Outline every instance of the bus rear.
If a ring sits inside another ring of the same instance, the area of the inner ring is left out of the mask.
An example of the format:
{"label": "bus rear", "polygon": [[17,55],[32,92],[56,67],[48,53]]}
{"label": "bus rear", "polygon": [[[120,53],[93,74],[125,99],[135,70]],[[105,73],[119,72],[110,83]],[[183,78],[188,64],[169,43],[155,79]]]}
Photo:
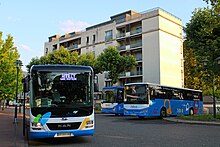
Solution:
{"label": "bus rear", "polygon": [[102,98],[101,107],[101,111],[102,113],[106,113],[118,115],[123,115],[124,111],[123,104],[124,91],[124,87],[122,86],[112,86],[108,87],[104,87],[102,91],[103,96]]}
{"label": "bus rear", "polygon": [[35,65],[31,67],[30,78],[30,108],[29,114],[26,115],[28,119],[28,123],[29,133],[30,138],[65,137],[94,135],[94,121],[93,98],[93,71],[91,67],[84,66],[62,65]]}

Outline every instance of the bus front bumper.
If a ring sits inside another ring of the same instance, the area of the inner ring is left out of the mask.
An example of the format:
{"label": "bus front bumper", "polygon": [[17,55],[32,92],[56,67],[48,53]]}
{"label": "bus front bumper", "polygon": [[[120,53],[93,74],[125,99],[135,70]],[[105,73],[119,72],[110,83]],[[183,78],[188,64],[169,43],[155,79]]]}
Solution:
{"label": "bus front bumper", "polygon": [[61,131],[57,131],[41,132],[29,132],[29,138],[49,138],[64,137],[82,136],[93,136],[94,134],[94,129],[89,129],[91,130],[71,130]]}

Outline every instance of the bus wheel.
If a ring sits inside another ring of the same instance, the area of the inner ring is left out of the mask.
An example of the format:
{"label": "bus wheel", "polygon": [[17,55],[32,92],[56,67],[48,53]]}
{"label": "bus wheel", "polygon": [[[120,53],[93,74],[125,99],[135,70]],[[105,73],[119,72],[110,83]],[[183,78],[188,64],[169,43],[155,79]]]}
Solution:
{"label": "bus wheel", "polygon": [[160,117],[162,118],[167,116],[166,108],[163,107],[160,112]]}
{"label": "bus wheel", "polygon": [[189,113],[190,117],[192,115],[194,115],[194,113],[193,108],[190,108]]}

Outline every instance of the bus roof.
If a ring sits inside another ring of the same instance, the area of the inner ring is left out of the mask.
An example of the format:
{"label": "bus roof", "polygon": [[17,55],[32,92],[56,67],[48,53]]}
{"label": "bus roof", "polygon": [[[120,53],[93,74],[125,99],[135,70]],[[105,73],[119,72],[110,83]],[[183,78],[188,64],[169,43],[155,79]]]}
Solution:
{"label": "bus roof", "polygon": [[175,89],[188,90],[199,92],[203,92],[200,90],[198,90],[186,88],[181,88],[172,86],[162,85],[154,83],[146,82],[139,82],[137,83],[129,83],[125,84],[125,86],[134,85],[134,84],[137,85],[153,85],[167,87]]}
{"label": "bus roof", "polygon": [[45,71],[61,70],[69,70],[76,69],[80,70],[85,69],[93,71],[93,69],[89,66],[74,65],[60,64],[48,64],[44,65],[34,65],[32,66],[30,71],[34,70]]}
{"label": "bus roof", "polygon": [[111,89],[124,88],[124,86],[106,86],[108,87],[103,87],[103,89]]}

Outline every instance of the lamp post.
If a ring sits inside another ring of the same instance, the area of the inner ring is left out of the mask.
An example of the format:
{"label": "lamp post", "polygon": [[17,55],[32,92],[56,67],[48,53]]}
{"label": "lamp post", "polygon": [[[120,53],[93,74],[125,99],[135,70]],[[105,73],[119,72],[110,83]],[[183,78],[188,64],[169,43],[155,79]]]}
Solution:
{"label": "lamp post", "polygon": [[15,102],[16,102],[15,109],[14,123],[17,123],[17,109],[18,95],[18,75],[20,66],[24,66],[22,65],[22,61],[20,60],[16,60],[15,62],[17,74],[16,75],[16,89]]}
{"label": "lamp post", "polygon": [[[215,91],[214,87],[215,85],[214,79],[215,77],[215,72],[214,74],[215,70],[215,62],[217,62],[217,64],[220,64],[220,57],[219,57],[215,59],[214,59],[212,63],[212,89],[213,103],[213,117],[216,118],[216,106]],[[207,65],[209,61],[208,59],[205,59],[201,61],[204,63],[204,66],[208,66]]]}

